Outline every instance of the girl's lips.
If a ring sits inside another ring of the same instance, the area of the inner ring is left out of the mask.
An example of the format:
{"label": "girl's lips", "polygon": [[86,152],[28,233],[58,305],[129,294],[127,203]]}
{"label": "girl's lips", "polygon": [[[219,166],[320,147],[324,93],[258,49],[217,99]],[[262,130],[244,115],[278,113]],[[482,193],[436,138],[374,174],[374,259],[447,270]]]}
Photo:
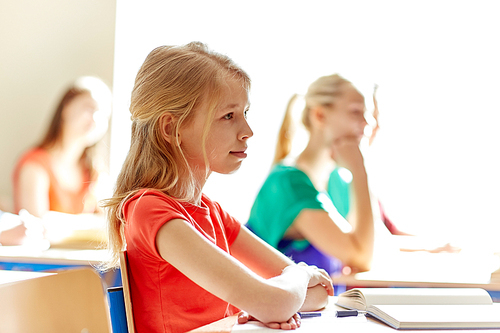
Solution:
{"label": "girl's lips", "polygon": [[247,153],[246,155],[245,151],[232,151],[229,153],[236,157],[241,158],[243,159],[247,157]]}

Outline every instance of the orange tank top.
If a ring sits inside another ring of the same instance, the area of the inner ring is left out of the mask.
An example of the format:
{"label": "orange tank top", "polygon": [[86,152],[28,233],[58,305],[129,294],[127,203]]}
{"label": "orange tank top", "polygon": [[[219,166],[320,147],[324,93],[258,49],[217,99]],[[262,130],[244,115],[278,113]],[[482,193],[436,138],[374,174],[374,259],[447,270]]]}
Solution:
{"label": "orange tank top", "polygon": [[35,163],[42,167],[47,173],[49,177],[49,190],[48,194],[49,200],[49,210],[54,211],[71,214],[90,213],[95,212],[95,200],[90,192],[91,179],[90,170],[84,170],[83,180],[80,189],[76,191],[72,191],[62,188],[54,174],[49,153],[45,150],[41,148],[35,148],[26,152],[19,160],[14,170],[13,177],[14,203],[15,213],[24,207],[20,207],[20,197],[23,194],[19,192],[19,176],[21,168],[27,163]]}

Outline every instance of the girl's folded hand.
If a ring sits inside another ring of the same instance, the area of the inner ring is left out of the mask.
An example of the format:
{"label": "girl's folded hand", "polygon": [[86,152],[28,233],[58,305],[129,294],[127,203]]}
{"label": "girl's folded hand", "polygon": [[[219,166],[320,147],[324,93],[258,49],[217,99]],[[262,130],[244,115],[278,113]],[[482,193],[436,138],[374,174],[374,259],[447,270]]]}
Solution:
{"label": "girl's folded hand", "polygon": [[314,287],[318,285],[322,285],[327,291],[328,295],[333,296],[334,294],[334,289],[332,281],[329,275],[326,271],[315,266],[311,266],[302,262],[297,264],[298,266],[303,268],[307,270],[311,276],[309,282],[308,288]]}
{"label": "girl's folded hand", "polygon": [[[301,320],[300,315],[296,313],[286,322],[280,323],[276,322],[264,323],[263,324],[268,327],[274,329],[293,330],[300,327],[301,325]],[[244,324],[252,320],[258,320],[244,311],[241,311],[238,315],[238,324]]]}

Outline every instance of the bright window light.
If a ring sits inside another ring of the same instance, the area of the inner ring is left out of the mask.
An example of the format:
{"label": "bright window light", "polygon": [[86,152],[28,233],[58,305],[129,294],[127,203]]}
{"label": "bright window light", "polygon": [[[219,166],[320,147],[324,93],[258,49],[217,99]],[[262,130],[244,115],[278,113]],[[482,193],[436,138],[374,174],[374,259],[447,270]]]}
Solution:
{"label": "bright window light", "polygon": [[115,97],[112,133],[112,171],[116,175],[128,150],[130,119],[128,107],[135,76],[146,55],[156,46],[168,44],[183,44],[195,40],[205,42],[214,50],[227,54],[246,70],[252,78],[251,107],[248,118],[255,135],[249,141],[248,157],[239,171],[229,176],[211,175],[204,192],[242,222],[246,221],[255,196],[270,169],[277,135],[288,100],[294,93],[304,94],[309,84],[319,76],[339,73],[360,86],[369,103],[374,84],[380,85],[377,93],[380,112],[380,130],[372,146],[363,148],[373,194],[382,201],[386,211],[399,229],[420,234],[440,234],[450,237],[490,237],[498,243],[500,220],[497,210],[500,200],[500,141],[498,131],[500,120],[499,100],[500,84],[500,21],[498,17],[498,1],[459,2],[455,1],[286,1],[144,1],[138,2],[118,0],[115,60]]}

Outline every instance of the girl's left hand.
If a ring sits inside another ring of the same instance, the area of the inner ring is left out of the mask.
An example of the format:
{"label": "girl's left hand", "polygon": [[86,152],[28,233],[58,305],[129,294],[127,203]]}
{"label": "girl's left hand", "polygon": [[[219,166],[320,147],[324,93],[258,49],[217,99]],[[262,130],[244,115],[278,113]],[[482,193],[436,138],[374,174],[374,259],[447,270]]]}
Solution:
{"label": "girl's left hand", "polygon": [[308,288],[311,288],[320,285],[324,287],[329,295],[332,296],[334,295],[334,289],[333,284],[331,278],[327,272],[323,269],[321,269],[313,265],[308,265],[303,262],[301,262],[296,265],[308,270],[311,275],[311,278],[309,282]]}
{"label": "girl's left hand", "polygon": [[[301,325],[301,320],[300,315],[296,313],[295,315],[286,322],[282,323],[273,322],[269,323],[262,323],[266,326],[273,329],[292,330],[293,330],[300,327]],[[238,315],[238,324],[242,324],[246,323],[251,320],[257,320],[245,311],[241,311]]]}

